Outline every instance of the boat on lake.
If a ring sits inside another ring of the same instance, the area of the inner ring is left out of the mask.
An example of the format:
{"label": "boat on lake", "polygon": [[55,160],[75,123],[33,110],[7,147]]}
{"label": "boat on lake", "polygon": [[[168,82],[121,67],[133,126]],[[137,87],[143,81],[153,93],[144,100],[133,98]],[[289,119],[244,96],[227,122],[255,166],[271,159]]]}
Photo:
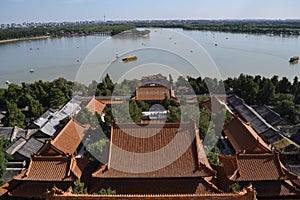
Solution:
{"label": "boat on lake", "polygon": [[34,69],[30,69],[29,72],[32,73],[36,71]]}
{"label": "boat on lake", "polygon": [[292,63],[297,62],[299,60],[299,56],[294,56],[290,58],[289,62]]}
{"label": "boat on lake", "polygon": [[137,60],[137,56],[133,55],[135,56],[129,56],[122,58],[122,61],[125,62],[133,61]]}

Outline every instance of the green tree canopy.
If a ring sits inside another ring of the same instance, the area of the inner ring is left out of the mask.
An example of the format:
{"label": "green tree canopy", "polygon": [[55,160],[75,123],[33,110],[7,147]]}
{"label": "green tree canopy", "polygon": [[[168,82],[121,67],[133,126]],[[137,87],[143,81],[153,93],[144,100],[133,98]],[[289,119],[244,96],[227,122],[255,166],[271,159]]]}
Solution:
{"label": "green tree canopy", "polygon": [[64,93],[58,88],[51,88],[49,92],[49,96],[48,100],[49,104],[49,107],[54,108],[58,108],[62,105],[66,103],[68,99],[66,97]]}
{"label": "green tree canopy", "polygon": [[19,127],[23,128],[25,127],[24,123],[25,119],[25,116],[17,106],[17,104],[13,102],[8,102],[8,101],[6,102],[7,110],[4,120],[4,125],[8,127],[18,126]]}

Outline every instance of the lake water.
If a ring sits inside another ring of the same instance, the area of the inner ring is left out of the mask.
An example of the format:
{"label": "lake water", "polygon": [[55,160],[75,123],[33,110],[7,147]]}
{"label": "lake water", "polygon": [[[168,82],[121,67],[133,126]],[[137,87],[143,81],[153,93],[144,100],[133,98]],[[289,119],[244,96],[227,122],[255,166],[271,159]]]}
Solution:
{"label": "lake water", "polygon": [[[300,55],[300,40],[298,36],[290,37],[271,36],[263,35],[239,34],[199,31],[186,31],[178,29],[169,30],[165,29],[151,29],[150,37],[137,39],[129,38],[114,38],[102,36],[93,36],[54,38],[42,40],[24,41],[0,45],[0,87],[5,87],[5,81],[8,80],[15,83],[30,82],[37,80],[52,80],[59,77],[64,77],[70,80],[78,80],[84,82],[90,80],[99,78],[98,72],[104,72],[113,73],[119,78],[125,74],[134,76],[134,71],[130,70],[138,65],[144,66],[144,71],[151,68],[148,73],[159,73],[161,70],[167,74],[171,67],[178,71],[182,68],[187,69],[186,65],[190,59],[196,62],[201,63],[210,69],[208,62],[204,57],[199,56],[196,46],[192,46],[189,42],[193,40],[200,44],[203,48],[201,51],[206,53],[216,65],[221,77],[225,78],[238,76],[240,73],[270,77],[276,75],[288,77],[291,81],[296,76],[300,76],[300,64],[290,65],[288,61],[291,56]],[[134,54],[138,56],[137,62],[126,64],[120,62],[120,59],[114,60],[116,53],[120,53],[121,56]],[[79,70],[81,72],[88,72],[83,81],[78,75]],[[188,61],[176,58],[177,53],[184,56]],[[198,74],[192,71],[187,70],[187,74],[197,76]],[[202,75],[206,75],[200,67],[199,70]],[[34,73],[30,73],[30,69],[34,69]],[[84,62],[86,64],[84,68],[81,67]],[[148,66],[147,63],[152,63],[152,66]],[[93,50],[97,45],[97,50]],[[109,70],[105,68],[109,65]],[[105,41],[102,45],[98,44]],[[159,47],[154,49],[151,47]]]}

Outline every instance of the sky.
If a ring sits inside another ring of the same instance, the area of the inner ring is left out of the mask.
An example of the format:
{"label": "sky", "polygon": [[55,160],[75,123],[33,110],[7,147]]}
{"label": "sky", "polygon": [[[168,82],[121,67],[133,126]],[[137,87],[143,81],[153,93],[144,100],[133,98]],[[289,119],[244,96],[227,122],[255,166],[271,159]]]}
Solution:
{"label": "sky", "polygon": [[89,20],[103,20],[105,14],[107,20],[140,20],[163,19],[300,19],[300,0],[126,0],[37,0],[0,0],[0,23],[44,22],[80,21]]}

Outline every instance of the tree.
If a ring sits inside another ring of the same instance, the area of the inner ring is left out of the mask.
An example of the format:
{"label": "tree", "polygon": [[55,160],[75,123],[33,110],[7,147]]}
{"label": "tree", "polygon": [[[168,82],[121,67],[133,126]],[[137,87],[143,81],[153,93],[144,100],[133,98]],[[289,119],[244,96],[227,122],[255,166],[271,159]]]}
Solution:
{"label": "tree", "polygon": [[234,182],[236,183],[232,183],[231,186],[230,184],[227,191],[230,192],[240,192],[241,191],[241,187],[238,182]]}
{"label": "tree", "polygon": [[200,138],[203,140],[205,137],[209,127],[210,123],[211,113],[208,111],[204,109],[201,109],[200,111],[199,126]]}
{"label": "tree", "polygon": [[0,89],[0,109],[4,109],[5,107],[5,99],[6,99],[4,95],[5,95],[5,89],[1,88]]}
{"label": "tree", "polygon": [[28,117],[31,117],[29,118],[34,119],[38,117],[43,114],[44,110],[44,109],[41,103],[37,100],[33,99],[30,95],[26,95],[26,97],[28,108]]}
{"label": "tree", "polygon": [[182,115],[181,117],[184,123],[185,122],[189,122],[191,120],[195,121],[197,126],[198,127],[199,117],[200,113],[198,105],[190,104],[185,104],[187,105],[183,105],[179,108],[181,108],[181,115]]}
{"label": "tree", "polygon": [[257,102],[261,104],[265,104],[269,105],[272,101],[275,95],[275,87],[270,79],[263,78],[261,82],[261,86],[257,96]]}
{"label": "tree", "polygon": [[93,79],[92,83],[89,84],[88,89],[88,94],[89,96],[93,96],[96,95],[97,97],[96,92],[97,94],[97,87],[98,83],[94,80]]}
{"label": "tree", "polygon": [[19,94],[22,94],[22,87],[21,87],[18,85],[14,84],[10,84],[6,91],[4,95],[7,100],[12,101],[16,103],[20,100],[18,99],[22,96]]}
{"label": "tree", "polygon": [[275,97],[273,102],[274,110],[283,117],[284,117],[292,123],[295,124],[299,122],[299,106],[294,104],[293,100],[292,95],[288,94],[277,94]]}
{"label": "tree", "polygon": [[97,116],[91,112],[86,108],[83,108],[76,116],[76,120],[80,123],[85,125],[89,125],[93,128],[97,128],[99,126],[99,122]]}
{"label": "tree", "polygon": [[58,88],[51,88],[49,92],[48,103],[49,101],[48,106],[51,108],[58,108],[62,105],[66,103],[68,99],[66,97],[62,91]]}
{"label": "tree", "polygon": [[88,192],[87,193],[87,188],[83,187],[86,185],[84,183],[79,180],[81,179],[76,179],[75,183],[74,181],[74,186],[73,193],[76,194],[87,194]]}
{"label": "tree", "polygon": [[239,96],[245,100],[245,102],[246,102],[251,105],[254,104],[255,104],[256,101],[259,88],[259,85],[255,82],[253,77],[248,75],[248,76],[241,74],[237,80],[234,90],[238,96]]}
{"label": "tree", "polygon": [[129,86],[125,84],[121,83],[122,84],[117,84],[114,89],[113,94],[114,96],[119,95],[127,96],[131,94],[130,93]]}
{"label": "tree", "polygon": [[299,94],[298,93],[300,84],[299,83],[298,77],[297,76],[295,77],[294,78],[292,86],[292,93],[295,95]]}
{"label": "tree", "polygon": [[94,143],[87,145],[87,150],[92,156],[98,160],[103,160],[106,158],[102,157],[105,155],[103,155],[106,148],[108,144],[108,142],[107,138],[103,138],[99,140]]}
{"label": "tree", "polygon": [[5,143],[3,137],[0,137],[0,185],[2,185],[3,181],[1,179],[5,173],[6,171],[6,167],[7,161],[5,157],[4,148]]}
{"label": "tree", "polygon": [[181,111],[180,107],[174,106],[169,106],[168,109],[167,118],[167,122],[180,122],[181,120]]}
{"label": "tree", "polygon": [[292,86],[288,79],[285,77],[283,77],[278,83],[278,84],[276,88],[276,92],[279,93],[286,93],[286,94],[291,92],[292,88]]}
{"label": "tree", "polygon": [[112,190],[110,187],[106,189],[104,188],[102,188],[98,193],[98,194],[103,195],[116,195],[117,194],[116,190]]}
{"label": "tree", "polygon": [[144,101],[138,100],[140,101],[136,101],[137,104],[139,108],[143,111],[149,111],[149,106],[150,108],[149,104]]}
{"label": "tree", "polygon": [[63,78],[59,78],[55,80],[49,85],[52,87],[59,88],[63,93],[66,98],[69,99],[72,97],[73,93],[73,89],[74,83]]}
{"label": "tree", "polygon": [[96,96],[100,95],[105,96],[111,96],[114,90],[115,86],[115,85],[110,78],[108,74],[107,73],[105,77],[102,81],[102,82],[97,85]]}
{"label": "tree", "polygon": [[135,100],[130,100],[129,103],[129,111],[132,121],[136,123],[139,123],[141,119],[142,109],[141,110]]}
{"label": "tree", "polygon": [[220,151],[218,147],[217,146],[216,144],[207,154],[208,161],[212,164],[219,165],[221,164],[219,160],[218,155],[220,155]]}
{"label": "tree", "polygon": [[23,128],[26,126],[24,124],[25,116],[17,106],[17,104],[13,102],[8,102],[8,101],[6,102],[7,112],[4,119],[4,125],[10,127],[17,126]]}

